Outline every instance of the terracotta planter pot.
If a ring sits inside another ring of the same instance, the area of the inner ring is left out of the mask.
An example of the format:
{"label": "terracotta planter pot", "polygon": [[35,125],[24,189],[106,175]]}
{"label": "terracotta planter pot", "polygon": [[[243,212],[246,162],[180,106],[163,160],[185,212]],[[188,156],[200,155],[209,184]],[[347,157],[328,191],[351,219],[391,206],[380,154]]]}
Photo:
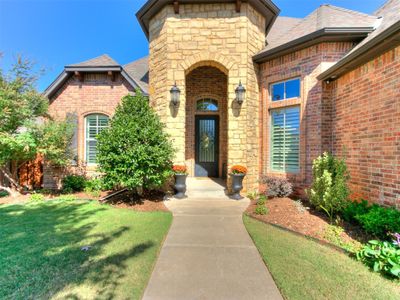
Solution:
{"label": "terracotta planter pot", "polygon": [[175,194],[175,198],[180,199],[182,199],[186,197],[185,195],[186,191],[186,179],[188,175],[184,174],[175,174],[175,183],[174,187],[177,193]]}
{"label": "terracotta planter pot", "polygon": [[243,188],[243,180],[245,176],[245,174],[230,174],[232,181],[231,179],[232,184],[231,189],[233,193],[231,196],[232,199],[239,200],[243,199],[243,198],[240,194],[240,192]]}

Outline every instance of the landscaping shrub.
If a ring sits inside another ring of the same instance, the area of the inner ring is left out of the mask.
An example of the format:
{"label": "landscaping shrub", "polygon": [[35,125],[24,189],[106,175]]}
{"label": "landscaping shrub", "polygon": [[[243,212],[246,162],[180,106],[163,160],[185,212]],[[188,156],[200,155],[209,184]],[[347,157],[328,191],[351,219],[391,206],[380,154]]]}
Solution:
{"label": "landscaping shrub", "polygon": [[267,206],[266,208],[264,205],[257,205],[256,209],[255,210],[255,214],[260,215],[266,215],[268,212]]}
{"label": "landscaping shrub", "polygon": [[34,202],[41,202],[45,200],[45,199],[44,195],[40,194],[33,194],[31,195],[30,196],[30,197],[29,201]]}
{"label": "landscaping shrub", "polygon": [[84,176],[78,175],[69,175],[65,177],[62,179],[63,191],[64,193],[68,192],[69,193],[74,192],[78,192],[83,191],[83,190],[85,187],[86,179]]}
{"label": "landscaping shrub", "polygon": [[130,190],[135,190],[140,194],[145,189],[154,189],[162,186],[172,174],[172,164],[171,160],[174,154],[174,150],[168,136],[164,131],[164,126],[161,122],[158,116],[150,106],[147,97],[143,96],[139,90],[137,90],[135,96],[129,95],[124,97],[116,109],[115,114],[111,120],[109,128],[103,130],[98,136],[98,152],[97,159],[100,171],[104,173],[104,182],[108,188],[127,188]]}
{"label": "landscaping shrub", "polygon": [[374,235],[382,239],[387,239],[388,235],[396,232],[400,232],[400,211],[393,208],[386,208],[375,204],[370,207],[366,213],[357,215],[355,217],[361,225],[365,231]]}
{"label": "landscaping shrub", "polygon": [[336,158],[330,154],[324,153],[323,155],[315,159],[313,163],[313,183],[311,189],[307,191],[311,203],[316,207],[323,210],[328,216],[332,222],[335,215],[343,210],[346,206],[349,194],[349,190],[347,183],[349,177],[346,164],[343,159]]}
{"label": "landscaping shrub", "polygon": [[0,190],[0,198],[9,196],[8,192],[3,190]]}
{"label": "landscaping shrub", "polygon": [[261,180],[261,184],[266,184],[268,189],[267,191],[267,195],[271,197],[287,197],[291,195],[293,191],[293,187],[292,185],[287,179],[283,178],[264,176]]}
{"label": "landscaping shrub", "polygon": [[361,261],[367,265],[371,268],[376,272],[380,272],[388,276],[393,277],[400,279],[400,247],[396,244],[392,244],[387,241],[382,242],[374,240],[367,243],[362,250],[357,253],[357,260]]}
{"label": "landscaping shrub", "polygon": [[102,191],[104,188],[104,186],[102,178],[91,178],[85,182],[85,187],[84,191],[89,193],[91,192]]}
{"label": "landscaping shrub", "polygon": [[251,200],[255,200],[257,198],[258,194],[258,192],[256,191],[252,191],[254,192],[250,192],[246,195],[248,199],[249,198]]}
{"label": "landscaping shrub", "polygon": [[367,201],[365,200],[360,201],[362,202],[355,202],[357,201],[352,202],[348,202],[342,213],[343,218],[347,221],[355,223],[354,222],[358,223],[356,216],[358,216],[366,214],[369,210],[369,205]]}

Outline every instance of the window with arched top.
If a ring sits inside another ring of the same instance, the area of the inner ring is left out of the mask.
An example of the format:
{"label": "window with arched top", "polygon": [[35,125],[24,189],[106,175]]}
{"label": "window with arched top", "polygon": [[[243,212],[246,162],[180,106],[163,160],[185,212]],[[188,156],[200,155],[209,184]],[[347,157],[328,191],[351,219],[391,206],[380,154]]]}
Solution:
{"label": "window with arched top", "polygon": [[97,148],[97,135],[104,129],[108,127],[109,123],[109,117],[105,115],[101,114],[90,114],[85,117],[85,159],[88,164],[96,164]]}
{"label": "window with arched top", "polygon": [[197,111],[200,112],[218,112],[219,108],[218,107],[218,103],[217,101],[213,99],[205,98],[206,99],[201,99],[197,101],[196,108]]}

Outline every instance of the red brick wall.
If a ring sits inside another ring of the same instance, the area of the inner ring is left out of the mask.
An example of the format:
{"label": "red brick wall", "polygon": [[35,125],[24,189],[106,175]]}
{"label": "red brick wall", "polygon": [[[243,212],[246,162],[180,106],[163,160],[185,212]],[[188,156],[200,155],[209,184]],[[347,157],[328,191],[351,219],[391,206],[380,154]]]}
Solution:
{"label": "red brick wall", "polygon": [[[185,154],[186,162],[190,170],[190,175],[194,175],[195,140],[195,115],[218,115],[220,120],[219,131],[220,131],[219,140],[220,149],[219,154],[219,176],[222,177],[223,173],[223,165],[227,166],[227,82],[227,76],[221,71],[215,67],[203,66],[195,69],[186,76],[186,145]],[[218,101],[219,109],[219,113],[200,113],[196,112],[196,101],[204,98],[210,98]]]}
{"label": "red brick wall", "polygon": [[345,154],[351,177],[351,187],[354,197],[361,197],[382,204],[400,207],[400,47],[397,47],[348,73],[331,83],[332,87],[333,120],[332,129],[333,152],[338,155]]}
{"label": "red brick wall", "polygon": [[[284,56],[273,59],[262,64],[260,68],[260,102],[262,122],[260,123],[261,141],[260,170],[261,174],[267,175],[280,176],[289,178],[301,189],[312,182],[312,161],[330,146],[325,143],[329,140],[331,108],[329,104],[329,94],[323,93],[322,88],[322,83],[317,80],[317,76],[326,69],[327,65],[337,61],[345,55],[354,45],[348,42],[342,43],[324,43],[312,46],[292,53]],[[272,172],[270,169],[269,148],[270,134],[270,109],[279,108],[295,105],[300,106],[300,171],[297,173],[289,174]],[[297,77],[301,78],[301,94],[300,98],[276,102],[271,102],[269,88],[271,83],[290,79]]]}
{"label": "red brick wall", "polygon": [[[133,92],[132,88],[121,75],[117,75],[114,82],[107,74],[99,73],[85,73],[83,82],[80,82],[78,78],[72,76],[57,93],[50,100],[50,104],[49,111],[52,116],[56,118],[63,119],[69,114],[74,114],[77,118],[77,154],[80,161],[84,161],[84,124],[85,116],[92,113],[101,113],[110,116],[114,113],[115,109],[122,97],[126,96],[129,92]],[[59,187],[60,175],[59,173],[45,165],[44,168],[44,187],[53,188]],[[88,167],[89,171],[94,169]]]}

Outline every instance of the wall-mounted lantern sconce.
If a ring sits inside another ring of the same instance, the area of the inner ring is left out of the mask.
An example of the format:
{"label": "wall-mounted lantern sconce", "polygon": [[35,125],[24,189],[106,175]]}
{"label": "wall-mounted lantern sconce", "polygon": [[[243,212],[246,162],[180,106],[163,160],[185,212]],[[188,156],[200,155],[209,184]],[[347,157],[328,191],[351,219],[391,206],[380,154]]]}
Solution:
{"label": "wall-mounted lantern sconce", "polygon": [[180,102],[180,92],[181,92],[179,88],[177,86],[175,81],[175,83],[173,87],[172,87],[170,91],[171,97],[171,102],[174,107],[178,106]]}
{"label": "wall-mounted lantern sconce", "polygon": [[236,96],[236,100],[239,105],[241,105],[243,103],[245,96],[246,89],[245,88],[240,81],[238,86],[235,90]]}

